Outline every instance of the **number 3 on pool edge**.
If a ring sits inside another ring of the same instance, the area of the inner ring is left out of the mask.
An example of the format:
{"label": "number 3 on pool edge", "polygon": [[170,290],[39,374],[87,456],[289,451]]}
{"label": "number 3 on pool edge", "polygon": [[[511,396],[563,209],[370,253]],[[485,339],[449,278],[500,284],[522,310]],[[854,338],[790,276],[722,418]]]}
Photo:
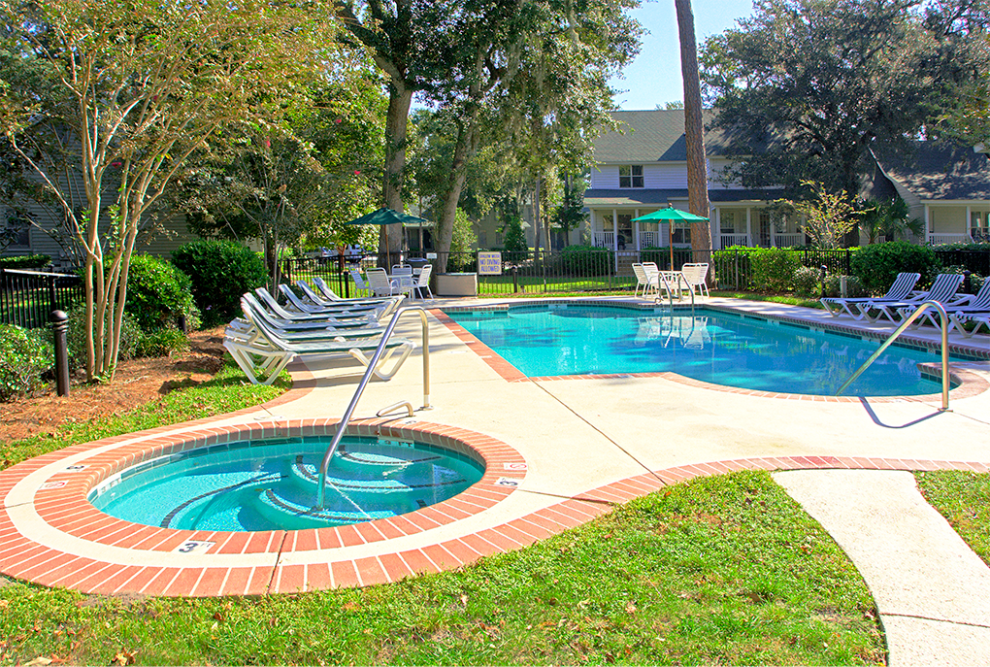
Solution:
{"label": "number 3 on pool edge", "polygon": [[199,546],[199,542],[186,542],[180,546],[177,550],[177,552],[182,553],[189,553],[195,550]]}

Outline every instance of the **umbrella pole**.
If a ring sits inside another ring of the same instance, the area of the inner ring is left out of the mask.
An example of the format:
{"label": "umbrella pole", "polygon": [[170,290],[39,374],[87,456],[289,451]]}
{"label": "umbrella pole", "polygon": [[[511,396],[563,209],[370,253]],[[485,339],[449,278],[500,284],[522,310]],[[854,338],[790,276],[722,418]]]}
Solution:
{"label": "umbrella pole", "polygon": [[669,238],[670,267],[669,270],[672,271],[674,270],[674,264],[673,241],[673,225],[674,223],[672,219],[668,224]]}

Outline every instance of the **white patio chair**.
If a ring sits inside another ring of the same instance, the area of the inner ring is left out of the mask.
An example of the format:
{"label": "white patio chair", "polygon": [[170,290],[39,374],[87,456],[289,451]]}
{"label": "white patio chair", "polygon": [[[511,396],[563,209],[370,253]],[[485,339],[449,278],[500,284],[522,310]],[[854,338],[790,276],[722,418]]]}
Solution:
{"label": "white patio chair", "polygon": [[695,295],[700,294],[708,298],[709,293],[706,280],[709,269],[709,264],[705,263],[685,263],[682,267],[682,273],[687,283],[691,290]]}
{"label": "white patio chair", "polygon": [[639,296],[639,289],[642,287],[645,292],[648,282],[642,263],[632,263],[631,265],[634,275],[638,281],[634,291],[634,297]]}
{"label": "white patio chair", "polygon": [[354,284],[355,288],[355,293],[362,293],[366,291],[370,291],[369,285],[365,282],[360,273],[360,271],[355,268],[350,270],[349,273]]}
{"label": "white patio chair", "polygon": [[416,283],[412,293],[417,294],[420,299],[425,300],[427,297],[432,300],[434,298],[429,285],[432,269],[433,268],[431,264],[426,264],[423,267],[419,275],[416,279]]}
{"label": "white patio chair", "polygon": [[884,296],[876,298],[867,297],[851,298],[830,297],[822,298],[820,302],[827,312],[834,317],[838,317],[845,313],[857,320],[865,319],[866,313],[862,310],[862,306],[880,301],[888,301],[892,302],[901,301],[909,297],[920,277],[919,273],[900,273]]}
{"label": "white patio chair", "polygon": [[655,296],[659,295],[660,283],[659,270],[656,264],[652,262],[643,262],[642,267],[646,282],[642,296],[647,297],[651,293]]}

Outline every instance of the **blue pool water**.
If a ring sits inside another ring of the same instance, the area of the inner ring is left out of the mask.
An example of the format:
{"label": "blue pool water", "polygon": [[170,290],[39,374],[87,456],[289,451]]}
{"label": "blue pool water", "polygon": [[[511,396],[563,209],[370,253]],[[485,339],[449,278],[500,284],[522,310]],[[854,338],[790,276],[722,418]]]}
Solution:
{"label": "blue pool water", "polygon": [[[511,307],[506,310],[451,310],[446,314],[530,378],[590,374],[670,372],[709,383],[764,391],[799,394],[832,395],[881,344],[877,341],[754,317],[697,308],[694,316],[683,310],[644,311],[596,305],[551,304]],[[941,392],[941,383],[922,376],[916,364],[941,360],[937,353],[894,344],[843,394],[851,396],[919,395]]]}
{"label": "blue pool water", "polygon": [[204,448],[147,461],[105,481],[90,493],[90,501],[100,510],[115,517],[140,524],[178,529],[239,531],[292,530],[358,523],[414,511],[450,498],[482,479],[484,465],[455,452],[424,444],[345,436],[329,465],[324,510],[314,510],[318,483],[319,464],[332,437],[312,437],[235,443]]}

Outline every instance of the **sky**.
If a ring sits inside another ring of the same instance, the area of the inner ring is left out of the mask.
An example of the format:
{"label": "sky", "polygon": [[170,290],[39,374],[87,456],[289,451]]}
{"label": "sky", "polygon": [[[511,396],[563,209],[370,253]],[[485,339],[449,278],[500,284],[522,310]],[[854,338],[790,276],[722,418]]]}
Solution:
{"label": "sky", "polygon": [[[683,100],[677,25],[673,0],[645,0],[642,5],[630,13],[650,32],[642,37],[642,47],[636,59],[625,68],[623,77],[611,79],[610,85],[621,92],[615,97],[618,108],[625,110],[650,110],[669,102]],[[692,0],[697,41],[702,44],[707,37],[736,26],[736,19],[752,16],[752,0]]]}

